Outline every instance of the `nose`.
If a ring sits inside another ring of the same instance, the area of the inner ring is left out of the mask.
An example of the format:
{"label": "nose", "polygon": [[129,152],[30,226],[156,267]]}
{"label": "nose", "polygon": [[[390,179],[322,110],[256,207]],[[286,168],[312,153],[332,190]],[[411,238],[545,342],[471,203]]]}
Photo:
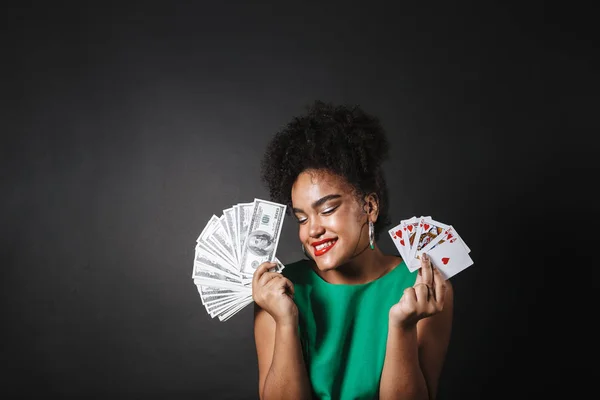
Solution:
{"label": "nose", "polygon": [[314,238],[317,238],[325,233],[325,230],[321,223],[319,218],[314,218],[310,220],[309,233],[309,235]]}

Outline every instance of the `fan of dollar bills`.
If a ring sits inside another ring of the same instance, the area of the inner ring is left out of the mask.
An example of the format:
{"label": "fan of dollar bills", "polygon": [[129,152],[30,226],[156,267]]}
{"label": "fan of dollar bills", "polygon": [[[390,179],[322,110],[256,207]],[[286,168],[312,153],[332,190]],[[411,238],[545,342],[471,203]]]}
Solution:
{"label": "fan of dollar bills", "polygon": [[285,205],[255,198],[253,202],[240,203],[224,210],[221,216],[213,215],[197,238],[196,243],[192,277],[197,287],[202,302],[211,317],[218,317],[220,321],[226,321],[246,306],[253,302],[251,281],[254,272],[261,263],[268,261],[278,263],[276,271],[280,273],[284,266],[275,256],[286,209]]}

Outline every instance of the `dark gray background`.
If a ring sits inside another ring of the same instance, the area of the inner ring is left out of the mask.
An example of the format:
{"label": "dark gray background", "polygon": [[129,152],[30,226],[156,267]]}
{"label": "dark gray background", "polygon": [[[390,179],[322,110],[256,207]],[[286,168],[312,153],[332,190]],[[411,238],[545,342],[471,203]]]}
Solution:
{"label": "dark gray background", "polygon": [[[570,234],[574,219],[589,221],[593,213],[580,205],[588,199],[596,153],[590,138],[597,131],[598,87],[592,12],[581,4],[551,8],[542,2],[477,6],[403,2],[275,2],[138,2],[14,6],[3,13],[2,47],[3,51],[0,228],[2,331],[2,394],[10,396],[55,395],[61,398],[257,399],[257,375],[250,306],[225,323],[208,317],[190,277],[195,239],[212,214],[234,204],[268,196],[259,179],[259,160],[269,137],[314,99],[359,105],[380,117],[390,137],[393,157],[386,163],[393,221],[424,214],[454,225],[472,250],[474,265],[452,279],[456,290],[454,330],[440,387],[439,399],[531,398],[533,394],[580,391],[584,380],[576,362],[590,354],[588,320],[577,317],[594,313],[589,267],[575,261],[575,253],[560,252],[577,243]],[[300,257],[295,222],[287,217],[277,255],[285,264]],[[390,238],[383,234],[379,245],[393,252]]]}

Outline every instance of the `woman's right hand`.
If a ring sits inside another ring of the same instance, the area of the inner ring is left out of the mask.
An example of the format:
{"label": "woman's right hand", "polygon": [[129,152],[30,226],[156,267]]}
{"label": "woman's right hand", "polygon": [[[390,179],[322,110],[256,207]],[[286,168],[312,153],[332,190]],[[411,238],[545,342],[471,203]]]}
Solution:
{"label": "woman's right hand", "polygon": [[278,265],[276,263],[266,262],[260,265],[254,272],[252,282],[252,296],[257,305],[269,313],[273,318],[277,324],[297,324],[298,310],[296,305],[293,300],[294,291],[294,287],[291,281],[278,272],[270,272],[269,270]]}
{"label": "woman's right hand", "polygon": [[424,253],[420,256],[421,264],[415,283],[412,287],[406,288],[399,302],[392,306],[389,313],[390,321],[390,325],[406,327],[414,327],[419,320],[423,319],[439,313],[443,310],[445,297],[447,289],[446,281],[438,269],[434,267],[428,255]]}

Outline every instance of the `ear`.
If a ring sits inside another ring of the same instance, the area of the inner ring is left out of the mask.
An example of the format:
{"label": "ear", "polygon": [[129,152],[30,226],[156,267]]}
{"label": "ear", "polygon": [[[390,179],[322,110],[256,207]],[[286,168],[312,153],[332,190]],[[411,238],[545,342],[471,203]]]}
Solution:
{"label": "ear", "polygon": [[366,195],[364,199],[365,202],[364,209],[367,214],[369,219],[374,223],[376,222],[379,214],[379,199],[376,193],[371,193]]}

